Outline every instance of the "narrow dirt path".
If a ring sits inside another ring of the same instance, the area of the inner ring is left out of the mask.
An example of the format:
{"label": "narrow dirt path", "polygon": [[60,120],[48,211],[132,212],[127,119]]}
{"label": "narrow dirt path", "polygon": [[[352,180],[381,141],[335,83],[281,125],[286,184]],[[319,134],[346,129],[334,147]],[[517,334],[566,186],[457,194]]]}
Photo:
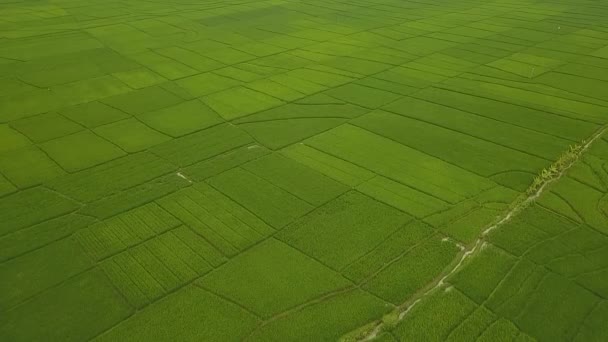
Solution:
{"label": "narrow dirt path", "polygon": [[[509,210],[496,219],[494,223],[482,231],[478,238],[472,243],[466,246],[455,260],[451,263],[450,267],[430,282],[405,302],[397,307],[396,311],[391,315],[397,318],[390,321],[393,325],[404,319],[414,306],[438,289],[443,287],[447,279],[460,269],[466,260],[475,254],[486,242],[486,237],[491,231],[498,229],[539,198],[549,185],[557,181],[578,161],[594,142],[608,130],[608,125],[604,125],[592,135],[563,153],[551,166],[541,172],[530,188],[512,203]],[[363,327],[354,331],[356,337],[347,338],[350,334],[345,335],[346,340],[369,341],[378,336],[385,328],[386,323],[380,320],[367,325],[368,329]]]}

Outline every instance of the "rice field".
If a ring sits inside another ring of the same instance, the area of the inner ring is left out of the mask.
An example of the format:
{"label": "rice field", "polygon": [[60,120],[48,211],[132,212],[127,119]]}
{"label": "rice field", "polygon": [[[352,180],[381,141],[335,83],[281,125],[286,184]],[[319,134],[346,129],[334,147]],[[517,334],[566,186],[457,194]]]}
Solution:
{"label": "rice field", "polygon": [[220,0],[198,1],[0,0],[0,341],[518,341],[608,341],[608,93],[608,4],[600,1],[490,0],[352,0]]}

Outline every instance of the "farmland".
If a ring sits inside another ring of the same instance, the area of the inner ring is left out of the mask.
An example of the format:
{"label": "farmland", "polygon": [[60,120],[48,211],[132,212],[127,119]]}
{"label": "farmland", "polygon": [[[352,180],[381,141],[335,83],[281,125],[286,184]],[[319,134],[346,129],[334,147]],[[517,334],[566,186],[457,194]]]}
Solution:
{"label": "farmland", "polygon": [[0,341],[608,341],[608,4],[599,1],[473,0],[394,1],[278,0],[158,1],[0,1]]}

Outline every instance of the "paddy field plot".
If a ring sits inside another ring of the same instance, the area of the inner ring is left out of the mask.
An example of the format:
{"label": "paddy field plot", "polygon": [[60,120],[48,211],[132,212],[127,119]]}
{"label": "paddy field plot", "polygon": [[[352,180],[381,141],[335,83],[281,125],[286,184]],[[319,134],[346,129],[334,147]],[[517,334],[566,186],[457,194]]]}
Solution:
{"label": "paddy field plot", "polygon": [[226,0],[208,1],[16,1],[0,1],[0,341],[581,341],[608,341],[608,4],[587,0],[401,1]]}

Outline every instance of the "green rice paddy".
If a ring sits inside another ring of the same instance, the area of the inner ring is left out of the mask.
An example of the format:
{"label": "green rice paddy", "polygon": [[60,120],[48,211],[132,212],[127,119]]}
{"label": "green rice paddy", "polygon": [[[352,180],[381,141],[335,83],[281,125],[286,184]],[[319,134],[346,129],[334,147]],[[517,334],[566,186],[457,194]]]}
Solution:
{"label": "green rice paddy", "polygon": [[541,1],[529,0],[352,0],[220,0],[198,1],[0,0],[0,341],[240,341],[608,341],[608,91],[608,2],[582,0]]}

